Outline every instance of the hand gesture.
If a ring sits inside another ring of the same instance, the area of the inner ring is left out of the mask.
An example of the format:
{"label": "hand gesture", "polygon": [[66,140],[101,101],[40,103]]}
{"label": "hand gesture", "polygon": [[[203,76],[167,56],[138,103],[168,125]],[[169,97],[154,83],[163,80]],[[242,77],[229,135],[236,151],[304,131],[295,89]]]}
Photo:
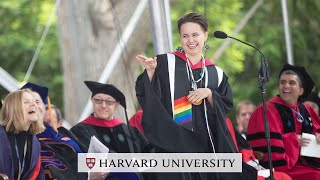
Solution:
{"label": "hand gesture", "polygon": [[194,91],[190,91],[188,96],[187,96],[189,101],[194,104],[197,105],[201,104],[202,100],[206,98],[208,98],[210,104],[211,104],[210,101],[212,101],[212,93],[210,89],[208,88],[198,88],[198,89]]}
{"label": "hand gesture", "polygon": [[147,71],[154,71],[157,66],[157,57],[151,58],[149,58],[143,55],[140,54],[136,56],[136,59],[140,61],[140,62],[144,67]]}

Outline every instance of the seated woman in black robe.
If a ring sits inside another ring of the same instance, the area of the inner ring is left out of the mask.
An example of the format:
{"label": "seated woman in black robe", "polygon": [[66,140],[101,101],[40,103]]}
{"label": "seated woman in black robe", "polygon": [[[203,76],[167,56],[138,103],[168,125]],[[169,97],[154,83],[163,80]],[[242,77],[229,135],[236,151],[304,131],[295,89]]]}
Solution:
{"label": "seated woman in black robe", "polygon": [[75,134],[81,143],[84,144],[88,149],[91,137],[94,136],[100,141],[107,147],[109,148],[110,152],[127,153],[137,153],[144,152],[148,146],[148,142],[140,132],[135,128],[127,125],[123,122],[115,117],[114,118],[114,113],[120,104],[126,109],[125,97],[120,90],[119,90],[114,86],[110,84],[104,84],[96,82],[90,81],[85,81],[85,83],[92,93],[91,99],[93,106],[93,113],[87,118],[71,128],[71,132]]}
{"label": "seated woman in black robe", "polygon": [[32,95],[32,92],[28,89],[23,90],[18,90],[11,93],[4,100],[0,130],[0,173],[6,174],[11,179],[27,180],[30,179],[45,179],[40,165],[40,144],[35,135],[43,131],[42,119],[39,116],[39,112],[35,100]]}

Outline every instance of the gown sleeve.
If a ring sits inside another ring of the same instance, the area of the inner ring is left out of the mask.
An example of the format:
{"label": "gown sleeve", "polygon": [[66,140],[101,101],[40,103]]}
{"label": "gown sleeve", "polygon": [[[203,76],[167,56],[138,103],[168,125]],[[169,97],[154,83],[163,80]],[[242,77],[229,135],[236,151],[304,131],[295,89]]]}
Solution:
{"label": "gown sleeve", "polygon": [[[145,83],[149,83],[149,79],[146,70],[144,70],[144,72],[138,76],[137,80],[136,81],[136,87],[135,85],[136,94],[138,101],[142,109],[144,109],[145,103],[145,87],[144,89]],[[152,87],[153,92],[161,99],[161,84],[158,71],[162,72],[161,71],[163,70],[163,62],[162,57],[164,56],[157,56],[157,67],[155,71],[154,75],[150,82]]]}
{"label": "gown sleeve", "polygon": [[225,113],[227,113],[232,109],[233,105],[232,89],[231,88],[228,82],[228,78],[226,74],[224,72],[223,74],[223,78],[220,84],[217,89],[217,92],[221,99],[222,100]]}
{"label": "gown sleeve", "polygon": [[81,145],[81,146],[85,153],[86,152],[87,152],[89,147],[91,136],[89,132],[89,128],[85,128],[83,124],[78,124],[76,125],[70,129],[71,133],[73,133],[74,134]]}

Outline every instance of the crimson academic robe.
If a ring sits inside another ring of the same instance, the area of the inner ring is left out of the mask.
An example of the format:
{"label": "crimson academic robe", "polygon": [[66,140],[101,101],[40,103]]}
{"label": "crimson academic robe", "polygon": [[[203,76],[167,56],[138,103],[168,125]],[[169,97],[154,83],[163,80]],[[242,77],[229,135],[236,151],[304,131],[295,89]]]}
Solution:
{"label": "crimson academic robe", "polygon": [[[285,172],[294,179],[314,179],[320,179],[320,161],[316,158],[304,157],[300,156],[300,147],[298,142],[297,135],[303,132],[313,134],[316,132],[320,133],[320,119],[309,106],[304,106],[301,102],[294,105],[287,105],[278,95],[266,102],[267,108],[267,115],[270,128],[270,139],[272,155],[272,163],[275,170]],[[261,104],[252,115],[249,122],[247,139],[253,150],[262,152],[266,154],[264,158],[260,163],[262,165],[268,167],[267,148],[264,130],[263,108]],[[297,112],[300,112],[304,119],[305,120],[301,123],[297,121]]]}
{"label": "crimson academic robe", "polygon": [[[41,164],[40,159],[40,144],[36,137],[37,136],[29,136],[32,138],[28,140],[28,142],[32,142],[30,147],[28,145],[27,156],[24,160],[28,161],[29,167],[23,174],[21,179],[23,180],[38,179],[44,179],[44,175],[40,165]],[[17,169],[14,168],[13,158],[14,159],[15,159],[12,154],[16,152],[12,150],[7,134],[2,126],[0,126],[0,158],[0,173],[4,173],[8,176],[10,180],[14,178],[14,174]]]}
{"label": "crimson academic robe", "polygon": [[144,134],[144,131],[141,125],[142,117],[143,113],[142,109],[140,109],[130,118],[129,122],[130,126],[132,126],[136,128],[143,134]]}
{"label": "crimson academic robe", "polygon": [[[151,83],[146,72],[146,71],[137,78],[136,85],[136,91],[139,102],[143,110],[142,126],[148,139],[156,149],[157,152],[181,152],[190,153],[213,152],[210,142],[208,131],[206,125],[204,104],[198,105],[192,105],[190,112],[192,121],[187,124],[188,126],[178,124],[178,121],[173,120],[174,114],[173,109],[174,103],[172,101],[178,102],[190,93],[191,86],[186,65],[186,58],[184,53],[176,52],[157,56],[157,67]],[[205,65],[207,69],[208,87],[212,91],[213,103],[213,107],[206,101],[209,130],[213,140],[215,152],[224,153],[230,153],[237,152],[225,122],[226,117],[225,115],[232,107],[232,92],[227,80],[228,78],[219,67],[215,66],[209,61],[205,59]],[[224,174],[214,173],[207,177],[208,174],[203,173],[199,174],[191,173],[163,173],[158,175],[155,179],[217,179],[221,178],[228,179],[241,179],[240,173]],[[191,66],[195,79],[199,79],[203,73],[202,68],[202,63],[200,63]],[[205,86],[205,76],[203,80],[197,83],[199,89]],[[170,74],[169,69],[169,62],[174,64],[174,72]],[[170,84],[172,76],[174,80],[174,84]],[[170,56],[175,58],[168,60]],[[172,90],[173,86],[175,89],[173,94]]]}
{"label": "crimson academic robe", "polygon": [[[245,164],[249,161],[252,160],[256,160],[256,158],[251,147],[241,134],[236,130],[234,128],[229,118],[228,117],[226,121],[233,140],[238,150],[242,155],[242,159]],[[244,179],[248,180],[251,179],[264,180],[266,179],[262,176],[257,176],[257,171],[250,168],[247,168],[246,170],[245,166],[243,167],[244,177],[245,175]],[[286,173],[280,172],[275,172],[274,170],[273,174],[274,179],[279,180],[291,180],[291,179]]]}

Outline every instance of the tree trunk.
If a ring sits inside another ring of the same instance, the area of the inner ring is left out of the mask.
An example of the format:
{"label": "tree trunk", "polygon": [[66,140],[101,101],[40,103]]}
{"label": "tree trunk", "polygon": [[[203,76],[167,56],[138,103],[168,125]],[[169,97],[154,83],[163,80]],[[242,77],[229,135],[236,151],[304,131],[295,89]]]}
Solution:
{"label": "tree trunk", "polygon": [[[67,1],[62,1],[58,10],[58,25],[64,77],[64,101],[65,119],[72,125],[77,123],[91,94],[83,81],[87,80],[98,81],[102,72],[103,71],[121,36],[137,6],[140,0],[118,0],[114,1],[104,0],[89,0],[85,1],[71,0]],[[143,51],[147,45],[147,42],[152,39],[148,6],[147,5],[136,27],[127,44],[124,45],[125,49],[122,53],[121,57],[117,63],[116,68],[112,69],[112,74],[106,83],[114,84],[117,87],[125,94],[129,118],[136,110],[137,101],[134,88],[136,76],[142,71],[137,60],[135,60],[135,56]],[[123,112],[120,107],[115,116],[125,121],[125,117]]]}

